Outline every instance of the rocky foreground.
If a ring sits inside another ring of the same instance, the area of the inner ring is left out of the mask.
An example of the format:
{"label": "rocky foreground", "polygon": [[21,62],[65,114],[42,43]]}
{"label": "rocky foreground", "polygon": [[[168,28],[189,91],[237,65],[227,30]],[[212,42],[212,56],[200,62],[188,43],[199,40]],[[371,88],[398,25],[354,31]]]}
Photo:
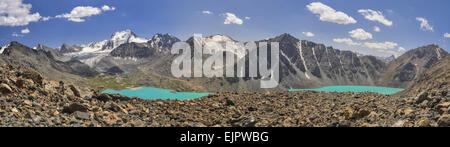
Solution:
{"label": "rocky foreground", "polygon": [[420,127],[427,127],[450,126],[450,95],[448,83],[449,73],[445,70],[444,78],[436,79],[431,83],[440,85],[418,93],[399,94],[390,96],[371,93],[335,93],[306,91],[302,92],[235,93],[220,93],[197,99],[180,101],[176,100],[146,100],[111,94],[101,94],[93,90],[82,89],[70,84],[46,80],[39,73],[5,65],[1,65],[0,70],[1,75],[0,82],[0,126],[37,127],[56,126],[89,127],[119,126],[136,127],[150,126],[155,127],[170,127],[174,126],[187,127],[228,127],[232,126],[245,127],[296,127],[301,126],[314,127],[409,127],[413,126]]}

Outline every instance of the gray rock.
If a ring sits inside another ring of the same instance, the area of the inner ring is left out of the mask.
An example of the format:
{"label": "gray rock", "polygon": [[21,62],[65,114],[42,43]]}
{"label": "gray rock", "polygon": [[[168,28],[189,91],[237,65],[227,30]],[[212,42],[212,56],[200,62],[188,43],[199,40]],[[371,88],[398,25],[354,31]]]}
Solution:
{"label": "gray rock", "polygon": [[77,111],[75,113],[75,117],[78,119],[89,120],[90,119],[89,114],[90,113]]}

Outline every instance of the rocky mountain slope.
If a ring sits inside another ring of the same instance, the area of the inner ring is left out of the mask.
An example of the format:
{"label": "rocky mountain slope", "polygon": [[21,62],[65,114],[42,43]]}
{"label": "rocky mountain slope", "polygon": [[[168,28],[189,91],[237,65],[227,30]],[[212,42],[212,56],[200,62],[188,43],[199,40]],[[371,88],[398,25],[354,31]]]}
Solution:
{"label": "rocky mountain slope", "polygon": [[59,51],[61,50],[57,49],[54,49],[41,44],[36,45],[33,49],[38,50],[42,50],[46,52],[50,52],[50,53],[53,57],[54,59],[65,62],[65,61],[69,61],[70,59],[70,57],[64,56],[64,54]]}
{"label": "rocky mountain slope", "polygon": [[432,67],[418,77],[414,82],[414,84],[409,87],[403,92],[400,94],[407,95],[411,95],[409,96],[419,93],[427,93],[434,96],[441,95],[449,95],[450,85],[450,56],[447,56],[434,64],[433,63]]}
{"label": "rocky mountain slope", "polygon": [[411,85],[414,80],[415,80],[435,63],[444,58],[449,54],[437,45],[428,45],[410,50],[388,64],[385,70],[378,83],[380,85],[395,87],[400,87],[405,88]]}
{"label": "rocky mountain slope", "polygon": [[310,88],[312,83],[315,87],[319,87],[329,85],[374,85],[381,71],[383,71],[385,66],[383,62],[371,56],[359,56],[355,53],[348,51],[343,51],[305,40],[300,40],[288,34],[284,34],[274,38],[262,41],[271,42],[280,42],[281,80],[282,85],[288,88]]}
{"label": "rocky mountain slope", "polygon": [[39,72],[45,75],[50,78],[58,79],[70,78],[82,76],[83,77],[95,76],[99,73],[88,66],[81,62],[74,60],[63,62],[55,59],[51,52],[43,50],[38,50],[30,48],[21,44],[17,42],[11,42],[3,51],[0,57],[1,63],[5,63],[10,64],[17,66],[21,66],[25,68],[34,70]]}

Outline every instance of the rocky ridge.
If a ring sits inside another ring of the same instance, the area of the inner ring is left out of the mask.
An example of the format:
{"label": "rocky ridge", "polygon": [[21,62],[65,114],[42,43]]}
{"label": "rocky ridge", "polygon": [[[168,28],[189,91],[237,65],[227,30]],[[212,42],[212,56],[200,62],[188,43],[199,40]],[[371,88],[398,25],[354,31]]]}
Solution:
{"label": "rocky ridge", "polygon": [[[0,86],[0,126],[65,126],[80,127],[123,126],[134,127],[143,126],[166,127],[176,126],[187,127],[227,127],[231,126],[242,127],[253,127],[257,126],[266,127],[296,127],[300,126],[313,127],[425,127],[450,126],[450,98],[448,86],[436,87],[432,86],[424,92],[420,93],[413,91],[406,95],[383,95],[372,93],[337,93],[305,91],[301,92],[234,93],[220,93],[196,99],[181,100],[145,100],[137,98],[131,98],[115,94],[102,94],[93,90],[83,89],[71,84],[66,84],[45,79],[39,73],[3,64],[0,68],[2,74]],[[447,83],[449,74],[447,68],[443,70],[437,70],[432,74],[443,75],[436,78],[425,78],[419,80],[419,84]],[[435,65],[432,69],[441,69],[448,66],[449,57]],[[435,94],[429,91],[440,91]]]}

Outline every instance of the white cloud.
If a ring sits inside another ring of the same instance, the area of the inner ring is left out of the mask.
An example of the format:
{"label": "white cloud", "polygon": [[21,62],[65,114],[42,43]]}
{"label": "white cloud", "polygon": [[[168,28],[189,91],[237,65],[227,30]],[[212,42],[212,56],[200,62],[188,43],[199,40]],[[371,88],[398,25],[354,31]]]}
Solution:
{"label": "white cloud", "polygon": [[302,34],[308,37],[314,37],[316,35],[311,32],[302,32]]}
{"label": "white cloud", "polygon": [[21,30],[22,35],[23,34],[27,34],[30,33],[30,30],[28,28]]}
{"label": "white cloud", "polygon": [[405,48],[401,47],[400,48],[399,46],[398,51],[402,52],[400,51],[405,51]]}
{"label": "white cloud", "polygon": [[247,17],[249,16],[245,17],[246,20],[250,20],[251,18],[252,17]]}
{"label": "white cloud", "polygon": [[391,42],[387,41],[385,42],[367,42],[363,43],[364,46],[369,48],[376,49],[385,49],[383,50],[390,49],[394,49],[397,45],[398,47],[398,44],[394,42]]}
{"label": "white cloud", "polygon": [[353,30],[349,32],[349,33],[351,37],[356,39],[359,40],[366,40],[371,39],[373,38],[372,34],[365,31],[364,29],[359,28],[354,30]]}
{"label": "white cloud", "polygon": [[47,21],[51,19],[53,17],[48,16],[46,17],[42,17],[41,20],[43,21]]}
{"label": "white cloud", "polygon": [[374,31],[376,32],[380,32],[381,31],[380,27],[376,26],[374,26]]}
{"label": "white cloud", "polygon": [[313,2],[306,6],[310,12],[311,11],[313,14],[317,14],[318,15],[320,20],[323,21],[331,22],[339,24],[353,24],[357,22],[355,19],[349,16],[343,12],[334,10],[334,9],[320,2]]}
{"label": "white cloud", "polygon": [[382,13],[383,12],[377,11],[376,11],[369,9],[361,9],[357,11],[362,14],[365,18],[371,21],[376,21],[381,23],[387,26],[392,26],[393,22],[386,19]]}
{"label": "white cloud", "polygon": [[214,13],[208,10],[205,10],[201,12],[204,14],[212,14]]}
{"label": "white cloud", "polygon": [[88,17],[101,14],[103,10],[104,11],[114,11],[116,7],[112,7],[105,5],[101,8],[100,8],[89,6],[78,6],[72,9],[73,10],[69,13],[67,13],[55,16],[55,18],[66,18],[70,21],[77,22],[84,22],[86,17]]}
{"label": "white cloud", "polygon": [[31,22],[38,22],[41,17],[39,13],[31,13],[30,11],[33,5],[29,4],[24,4],[23,5],[22,0],[0,0],[0,26],[23,26],[27,25]]}
{"label": "white cloud", "polygon": [[446,38],[450,38],[450,34],[449,33],[445,33],[444,36]]}
{"label": "white cloud", "polygon": [[101,10],[102,9],[104,11],[113,11],[117,8],[113,7],[112,7],[106,5],[102,6]]}
{"label": "white cloud", "polygon": [[344,43],[350,46],[359,46],[362,44],[353,41],[352,39],[348,38],[336,38],[332,40],[335,42],[340,43]]}
{"label": "white cloud", "polygon": [[421,29],[425,31],[429,31],[433,32],[434,31],[433,26],[429,25],[428,20],[422,17],[416,17],[416,20],[420,22],[421,22],[420,27]]}
{"label": "white cloud", "polygon": [[224,24],[236,24],[241,25],[243,24],[243,20],[237,17],[235,14],[227,12],[227,13],[224,14],[226,18],[224,22]]}

